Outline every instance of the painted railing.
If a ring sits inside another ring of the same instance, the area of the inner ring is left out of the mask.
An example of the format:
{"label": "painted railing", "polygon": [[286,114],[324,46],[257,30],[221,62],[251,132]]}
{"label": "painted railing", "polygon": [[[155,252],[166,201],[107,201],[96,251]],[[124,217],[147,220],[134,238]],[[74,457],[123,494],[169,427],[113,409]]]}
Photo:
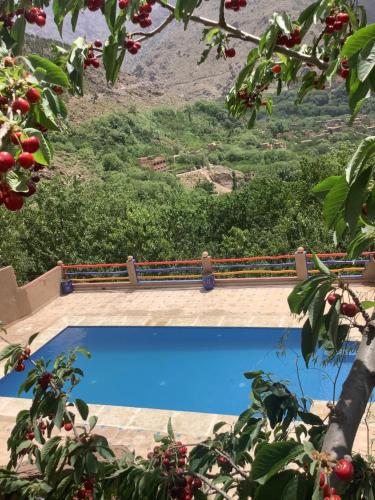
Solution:
{"label": "painted railing", "polygon": [[[301,246],[294,254],[232,258],[212,258],[204,251],[200,259],[164,261],[139,261],[129,256],[126,263],[96,264],[83,264],[65,265],[61,262],[63,280],[70,280],[76,289],[89,287],[90,284],[96,288],[114,286],[154,286],[186,284],[202,284],[202,277],[212,275],[219,284],[264,281],[281,282],[303,280],[319,272],[315,265],[312,254],[306,253]],[[318,254],[323,263],[327,265],[331,271],[343,277],[353,280],[375,280],[375,252],[364,252],[358,259],[350,260],[345,253],[332,253]]]}

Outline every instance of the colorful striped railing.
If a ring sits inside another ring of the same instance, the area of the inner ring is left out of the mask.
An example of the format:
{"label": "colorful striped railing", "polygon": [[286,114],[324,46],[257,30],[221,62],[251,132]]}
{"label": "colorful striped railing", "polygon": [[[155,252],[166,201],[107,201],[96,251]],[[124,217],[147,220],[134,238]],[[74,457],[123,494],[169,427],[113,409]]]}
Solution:
{"label": "colorful striped railing", "polygon": [[[77,288],[82,285],[108,286],[133,286],[171,284],[202,284],[202,275],[213,274],[218,282],[233,282],[263,280],[274,280],[287,281],[304,279],[319,272],[315,265],[312,254],[306,253],[300,247],[295,254],[259,256],[238,258],[212,258],[204,251],[201,259],[157,261],[148,261],[138,262],[130,256],[126,263],[97,264],[81,264],[67,265],[61,264],[63,279],[72,281],[73,285]],[[324,253],[318,254],[323,263],[327,265],[331,271],[343,277],[354,280],[361,280],[370,261],[374,261],[375,252],[364,252],[358,259],[350,260],[345,253]]]}

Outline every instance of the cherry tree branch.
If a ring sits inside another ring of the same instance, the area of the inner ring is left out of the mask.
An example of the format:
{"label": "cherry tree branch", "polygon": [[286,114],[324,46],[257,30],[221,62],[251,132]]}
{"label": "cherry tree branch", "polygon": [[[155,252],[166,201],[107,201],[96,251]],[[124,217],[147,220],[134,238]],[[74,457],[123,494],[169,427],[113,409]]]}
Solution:
{"label": "cherry tree branch", "polygon": [[204,483],[217,493],[227,500],[232,500],[232,497],[231,497],[222,490],[210,481],[203,475],[192,471],[191,474],[195,476],[200,479]]}
{"label": "cherry tree branch", "polygon": [[[261,40],[260,37],[251,34],[236,28],[233,26],[228,24],[222,19],[215,21],[201,16],[191,15],[190,20],[208,27],[223,29],[233,37],[259,46]],[[322,70],[326,70],[328,68],[328,64],[321,60],[314,54],[307,54],[290,49],[280,45],[275,45],[274,52],[282,54],[290,58],[299,60],[317,67]],[[162,0],[156,0],[159,5],[163,8],[174,14],[175,12],[175,7],[169,4],[162,3]],[[222,2],[220,6],[221,8]]]}
{"label": "cherry tree branch", "polygon": [[220,26],[224,28],[226,27],[225,14],[224,7],[225,9],[225,0],[220,0],[219,18],[219,22]]}
{"label": "cherry tree branch", "polygon": [[140,42],[156,35],[162,31],[172,22],[174,18],[174,14],[170,13],[168,17],[156,28],[153,31],[149,32],[136,32],[132,33],[132,36],[141,36],[136,41]]}

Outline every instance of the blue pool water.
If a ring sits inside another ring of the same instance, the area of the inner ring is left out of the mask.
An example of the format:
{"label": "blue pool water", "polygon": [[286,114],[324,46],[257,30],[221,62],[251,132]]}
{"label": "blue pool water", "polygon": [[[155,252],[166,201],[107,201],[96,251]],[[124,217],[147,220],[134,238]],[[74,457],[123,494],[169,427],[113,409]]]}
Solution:
{"label": "blue pool water", "polygon": [[[68,327],[35,353],[36,358],[52,359],[60,353],[76,346],[83,346],[92,353],[91,361],[79,356],[78,364],[86,375],[73,394],[91,403],[226,414],[237,415],[249,405],[250,382],[242,376],[245,371],[262,370],[273,373],[276,380],[289,380],[292,391],[301,395],[296,374],[296,362],[297,356],[301,382],[305,394],[314,399],[332,399],[332,381],[338,369],[330,366],[306,369],[300,354],[300,329],[258,328],[155,327]],[[12,373],[0,380],[0,396],[15,396],[30,366],[29,361],[24,373]],[[343,364],[338,381],[338,388],[346,376],[353,360],[349,358]],[[284,354],[280,356],[279,341],[284,334]]]}

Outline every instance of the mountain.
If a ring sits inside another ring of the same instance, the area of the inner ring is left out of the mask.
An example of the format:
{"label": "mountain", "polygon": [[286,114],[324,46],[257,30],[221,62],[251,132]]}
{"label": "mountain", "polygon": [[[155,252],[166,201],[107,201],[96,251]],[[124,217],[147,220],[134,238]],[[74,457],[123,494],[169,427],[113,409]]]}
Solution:
{"label": "mountain", "polygon": [[[141,51],[135,56],[128,55],[124,68],[124,73],[135,77],[121,81],[122,93],[127,92],[127,85],[143,94],[143,88],[149,88],[151,94],[155,92],[162,95],[166,102],[189,101],[199,98],[214,98],[224,95],[235,79],[237,73],[244,63],[251,44],[240,42],[233,43],[237,53],[236,57],[231,60],[216,60],[214,52],[203,65],[196,65],[206,44],[200,42],[203,26],[191,23],[185,32],[182,23],[174,22],[161,33],[143,44]],[[231,11],[227,16],[228,22],[248,32],[258,34],[262,33],[274,11],[286,11],[295,15],[312,2],[309,0],[251,0],[246,8],[237,13]],[[69,21],[64,24],[63,41],[70,42],[76,37],[85,35],[88,40],[105,39],[107,35],[106,25],[101,14],[86,11],[81,16],[75,33],[72,32]],[[61,39],[51,19],[43,29],[30,27],[29,32],[46,38]],[[200,15],[214,19],[217,18],[218,2],[204,1],[198,11]],[[166,16],[164,9],[157,5],[152,12],[153,25],[152,29],[160,23]],[[373,0],[364,0],[360,2],[369,9],[369,21],[375,21],[375,5]],[[134,29],[134,25],[130,24],[129,29]],[[48,12],[50,19],[53,13]]]}

